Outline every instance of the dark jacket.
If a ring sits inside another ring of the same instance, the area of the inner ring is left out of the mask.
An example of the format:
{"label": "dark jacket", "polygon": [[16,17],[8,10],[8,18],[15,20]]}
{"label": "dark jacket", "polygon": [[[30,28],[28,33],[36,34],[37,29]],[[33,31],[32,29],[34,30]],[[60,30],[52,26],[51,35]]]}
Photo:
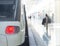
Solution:
{"label": "dark jacket", "polygon": [[[42,22],[42,25],[45,25],[46,21],[46,17],[45,17]],[[51,23],[51,20],[48,16],[48,23]]]}

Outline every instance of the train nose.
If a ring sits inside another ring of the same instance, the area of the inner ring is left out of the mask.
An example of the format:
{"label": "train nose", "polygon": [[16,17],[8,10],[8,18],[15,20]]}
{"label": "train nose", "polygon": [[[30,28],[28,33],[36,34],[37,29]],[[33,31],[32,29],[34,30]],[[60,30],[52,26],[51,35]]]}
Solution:
{"label": "train nose", "polygon": [[0,35],[0,46],[8,46],[7,39],[5,35],[1,34]]}

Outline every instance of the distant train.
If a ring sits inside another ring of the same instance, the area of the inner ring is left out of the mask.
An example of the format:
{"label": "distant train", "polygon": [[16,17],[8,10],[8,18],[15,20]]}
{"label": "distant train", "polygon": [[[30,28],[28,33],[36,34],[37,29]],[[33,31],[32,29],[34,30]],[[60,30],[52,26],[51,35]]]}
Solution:
{"label": "distant train", "polygon": [[25,39],[25,16],[23,11],[21,15],[21,0],[0,0],[0,46],[18,46],[24,43]]}

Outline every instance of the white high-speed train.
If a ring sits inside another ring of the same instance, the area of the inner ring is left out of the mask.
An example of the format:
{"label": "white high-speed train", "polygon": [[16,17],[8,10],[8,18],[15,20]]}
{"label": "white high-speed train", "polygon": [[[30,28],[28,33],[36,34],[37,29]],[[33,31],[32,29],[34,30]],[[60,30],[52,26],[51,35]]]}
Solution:
{"label": "white high-speed train", "polygon": [[23,11],[21,15],[21,0],[0,0],[0,46],[18,46],[24,43],[25,39],[25,16]]}

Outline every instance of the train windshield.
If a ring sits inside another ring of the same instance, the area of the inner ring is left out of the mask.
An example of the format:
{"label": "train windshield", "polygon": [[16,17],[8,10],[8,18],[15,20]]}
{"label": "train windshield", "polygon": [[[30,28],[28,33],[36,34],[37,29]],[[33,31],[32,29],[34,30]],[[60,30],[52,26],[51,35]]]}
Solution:
{"label": "train windshield", "polygon": [[16,4],[16,0],[0,0],[0,21],[15,21],[16,13],[16,7],[17,9]]}

